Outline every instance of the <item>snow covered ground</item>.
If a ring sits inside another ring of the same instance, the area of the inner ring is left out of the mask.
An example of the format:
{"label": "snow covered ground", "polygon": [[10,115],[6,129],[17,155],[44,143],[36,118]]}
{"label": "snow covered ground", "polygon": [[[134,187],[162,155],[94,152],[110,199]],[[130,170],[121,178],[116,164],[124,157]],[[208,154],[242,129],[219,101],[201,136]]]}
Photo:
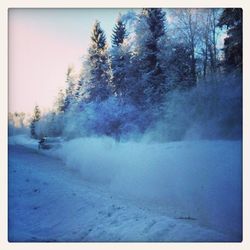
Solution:
{"label": "snow covered ground", "polygon": [[[122,143],[118,145],[114,142],[96,139],[87,140],[79,139],[63,143],[62,147],[53,151],[39,151],[35,142],[22,136],[9,138],[9,241],[16,241],[207,241],[241,241],[241,141],[174,142],[170,143],[141,145],[137,143]],[[153,172],[148,169],[155,164],[156,168]],[[188,162],[180,171],[180,165]],[[137,164],[138,170],[134,169]]]}

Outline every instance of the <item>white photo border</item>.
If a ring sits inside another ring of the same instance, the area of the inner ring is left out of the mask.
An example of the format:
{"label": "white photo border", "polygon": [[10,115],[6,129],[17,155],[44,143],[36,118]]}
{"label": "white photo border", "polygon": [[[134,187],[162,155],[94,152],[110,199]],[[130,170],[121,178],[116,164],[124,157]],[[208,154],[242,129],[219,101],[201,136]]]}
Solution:
{"label": "white photo border", "polygon": [[[105,249],[109,250],[116,249],[141,249],[145,250],[150,249],[196,249],[224,249],[228,250],[233,249],[250,249],[250,204],[249,200],[250,196],[249,192],[250,188],[250,172],[249,168],[250,164],[249,158],[250,140],[250,114],[249,110],[250,100],[250,78],[248,72],[250,56],[249,49],[250,27],[250,7],[248,0],[217,0],[183,1],[177,0],[173,1],[161,0],[139,0],[135,1],[131,0],[122,1],[102,0],[67,0],[62,1],[58,0],[21,0],[1,0],[0,5],[0,30],[1,34],[0,51],[0,123],[0,195],[0,249],[6,250],[11,249],[57,249]],[[8,243],[8,200],[8,150],[7,124],[8,114],[8,9],[11,8],[141,8],[143,7],[185,8],[183,7],[194,8],[224,8],[235,7],[243,9],[243,241],[240,243],[152,243]]]}

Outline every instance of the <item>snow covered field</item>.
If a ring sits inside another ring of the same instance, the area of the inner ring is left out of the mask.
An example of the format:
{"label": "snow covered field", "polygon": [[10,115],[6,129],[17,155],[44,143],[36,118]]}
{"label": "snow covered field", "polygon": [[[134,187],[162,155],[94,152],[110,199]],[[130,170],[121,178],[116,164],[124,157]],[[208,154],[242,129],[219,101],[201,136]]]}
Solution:
{"label": "snow covered field", "polygon": [[241,241],[241,192],[241,180],[242,176],[241,159],[241,141],[189,141],[165,143],[138,143],[134,142],[118,143],[110,139],[104,138],[77,139],[62,143],[62,147],[47,151],[38,151],[36,141],[28,139],[24,136],[16,136],[9,139],[9,241],[16,241]]}

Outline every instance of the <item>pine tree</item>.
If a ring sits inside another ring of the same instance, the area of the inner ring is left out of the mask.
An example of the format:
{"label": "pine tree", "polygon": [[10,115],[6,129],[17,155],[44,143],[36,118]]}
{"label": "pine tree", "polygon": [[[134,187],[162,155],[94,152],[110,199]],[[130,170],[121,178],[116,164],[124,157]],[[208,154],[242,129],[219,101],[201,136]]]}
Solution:
{"label": "pine tree", "polygon": [[172,52],[168,61],[169,73],[169,82],[171,82],[171,89],[176,88],[184,89],[188,89],[193,86],[192,69],[191,64],[192,66],[192,59],[191,52],[188,46],[184,45],[186,44],[179,43],[172,46]]}
{"label": "pine tree", "polygon": [[41,117],[41,113],[39,108],[37,104],[34,109],[34,113],[32,118],[30,126],[31,132],[31,137],[35,139],[38,139],[38,136],[36,132],[36,125],[38,121],[39,121]]}
{"label": "pine tree", "polygon": [[113,94],[118,97],[119,97],[121,101],[122,99],[124,102],[128,95],[128,80],[129,78],[128,71],[130,64],[130,53],[124,42],[126,35],[126,30],[125,26],[122,21],[120,15],[119,17],[116,24],[114,29],[113,30],[112,41],[111,58],[112,80],[112,84],[111,82]]}
{"label": "pine tree", "polygon": [[143,102],[145,106],[145,99],[148,105],[160,104],[164,97],[167,89],[165,82],[165,77],[159,61],[159,50],[160,52],[159,44],[161,39],[165,37],[165,13],[162,9],[158,8],[147,8],[142,11],[140,16],[139,23],[136,31],[137,35],[138,43],[137,52],[137,64],[140,76],[139,75],[140,81],[143,86],[143,92],[139,98],[139,102]]}
{"label": "pine tree", "polygon": [[65,101],[65,95],[63,90],[61,89],[60,88],[55,104],[55,108],[57,113],[61,113],[65,112],[65,105],[64,107]]}
{"label": "pine tree", "polygon": [[124,24],[121,19],[121,16],[119,16],[116,24],[113,30],[112,41],[112,45],[114,46],[118,46],[122,45],[126,36],[126,29]]}
{"label": "pine tree", "polygon": [[[149,28],[155,40],[157,40],[162,36],[165,34],[165,12],[160,8],[144,8],[142,12],[143,15],[147,17],[147,19],[146,19],[149,26]],[[157,46],[154,48],[157,49]]]}
{"label": "pine tree", "polygon": [[111,92],[110,87],[110,71],[109,60],[107,51],[107,47],[106,38],[103,30],[102,30],[98,21],[96,21],[94,25],[93,30],[91,37],[91,45],[88,52],[89,53],[87,63],[86,62],[87,71],[84,76],[87,80],[87,84],[85,92],[85,96],[84,98],[88,101],[102,101],[106,99],[110,96]]}
{"label": "pine tree", "polygon": [[238,8],[228,8],[223,11],[221,16],[219,20],[218,26],[221,27],[226,26],[227,30],[227,36],[224,40],[224,47],[225,63],[227,70],[232,70],[232,68],[237,68],[241,69],[242,67],[242,9]]}
{"label": "pine tree", "polygon": [[66,82],[67,84],[66,93],[64,101],[64,106],[63,110],[66,111],[68,111],[72,105],[76,98],[75,81],[73,73],[73,67],[69,67],[67,73],[67,78]]}
{"label": "pine tree", "polygon": [[83,77],[79,77],[81,78],[77,81],[75,92],[75,98],[77,103],[79,103],[82,99],[82,91],[83,81]]}

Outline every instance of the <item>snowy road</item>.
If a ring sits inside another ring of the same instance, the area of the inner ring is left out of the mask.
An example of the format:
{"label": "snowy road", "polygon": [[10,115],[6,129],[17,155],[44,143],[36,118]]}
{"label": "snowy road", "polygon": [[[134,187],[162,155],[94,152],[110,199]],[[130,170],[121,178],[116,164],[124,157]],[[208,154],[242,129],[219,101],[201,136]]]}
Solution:
{"label": "snowy road", "polygon": [[190,220],[183,218],[172,218],[162,213],[158,212],[149,206],[146,207],[113,195],[108,192],[104,187],[88,183],[82,180],[78,173],[68,169],[62,162],[54,158],[41,154],[36,150],[17,145],[9,145],[9,241],[16,241],[125,241],[229,241],[230,238],[221,233],[199,226],[197,221]]}

